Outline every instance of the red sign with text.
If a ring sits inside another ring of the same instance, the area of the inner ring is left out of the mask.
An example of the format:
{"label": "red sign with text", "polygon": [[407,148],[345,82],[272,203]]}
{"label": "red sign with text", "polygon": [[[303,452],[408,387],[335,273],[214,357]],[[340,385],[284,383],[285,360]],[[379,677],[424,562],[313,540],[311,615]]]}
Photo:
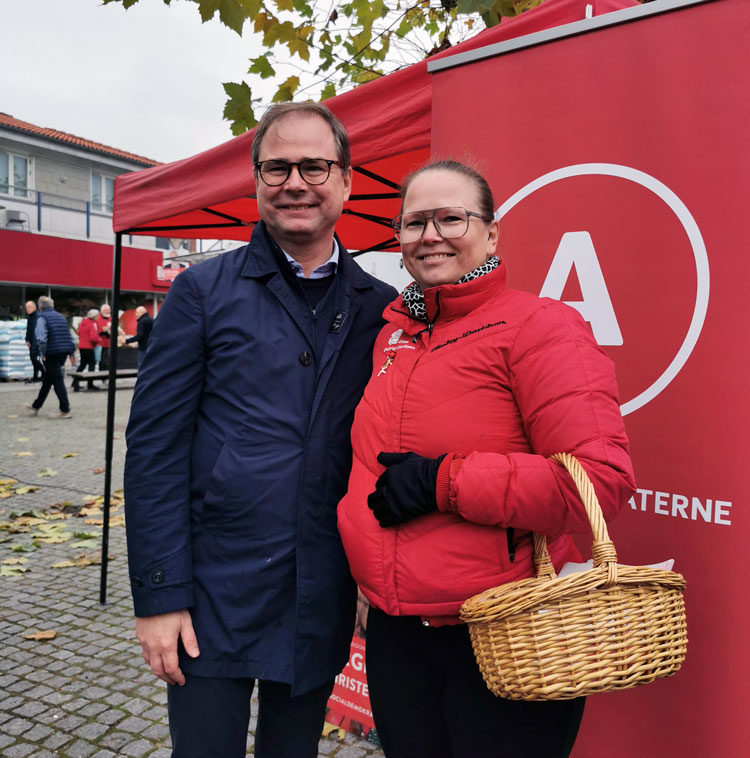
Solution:
{"label": "red sign with text", "polygon": [[750,182],[750,4],[744,0],[716,0],[515,51],[436,73],[433,77],[433,157],[472,158],[492,184],[501,225],[501,253],[507,264],[510,286],[568,302],[579,309],[616,365],[639,490],[609,529],[623,564],[650,564],[672,558],[687,580],[688,650],[686,663],[676,676],[643,687],[590,697],[573,758],[742,758],[750,753],[750,735],[745,728],[749,612],[741,563],[750,533],[747,463],[750,446],[750,364],[747,347],[749,266],[747,252]]}
{"label": "red sign with text", "polygon": [[375,728],[369,698],[365,661],[365,639],[362,630],[354,634],[350,649],[350,655],[346,666],[336,678],[333,690],[329,700],[326,721],[378,744],[375,734]]}

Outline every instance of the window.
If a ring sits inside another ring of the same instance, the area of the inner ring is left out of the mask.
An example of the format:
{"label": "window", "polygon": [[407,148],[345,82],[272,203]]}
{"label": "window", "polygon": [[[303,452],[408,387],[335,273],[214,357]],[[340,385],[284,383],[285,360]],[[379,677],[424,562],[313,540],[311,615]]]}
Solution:
{"label": "window", "polygon": [[92,210],[112,213],[113,209],[114,185],[114,178],[96,173],[92,173],[92,190],[91,194],[92,202]]}
{"label": "window", "polygon": [[0,194],[4,194],[13,195],[19,197],[27,197],[29,193],[29,176],[30,162],[28,158],[10,153],[0,152]]}

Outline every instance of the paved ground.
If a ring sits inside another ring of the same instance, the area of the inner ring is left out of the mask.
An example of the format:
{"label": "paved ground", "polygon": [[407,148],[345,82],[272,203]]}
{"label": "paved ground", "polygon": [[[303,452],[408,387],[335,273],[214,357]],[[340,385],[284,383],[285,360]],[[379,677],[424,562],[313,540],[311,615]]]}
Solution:
{"label": "paved ground", "polygon": [[[71,393],[72,420],[51,420],[47,415],[58,409],[52,392],[39,417],[26,416],[21,403],[33,400],[36,391],[21,383],[1,383],[0,392],[0,518],[0,755],[9,757],[107,758],[115,755],[165,758],[171,754],[165,711],[166,687],[149,673],[133,634],[121,505],[113,508],[110,541],[108,604],[99,605],[101,514],[97,502],[89,502],[104,492],[104,446],[106,411],[106,392]],[[118,389],[114,450],[113,490],[120,490],[125,449],[124,430],[132,396],[132,381],[121,381],[130,387]],[[382,757],[382,751],[348,734],[342,741],[336,732],[320,740],[319,755],[341,758]],[[44,631],[55,632],[54,639],[29,640],[25,636]],[[252,754],[254,717],[248,739],[248,753]],[[39,489],[23,492],[28,484]],[[13,477],[18,483],[3,483]]]}

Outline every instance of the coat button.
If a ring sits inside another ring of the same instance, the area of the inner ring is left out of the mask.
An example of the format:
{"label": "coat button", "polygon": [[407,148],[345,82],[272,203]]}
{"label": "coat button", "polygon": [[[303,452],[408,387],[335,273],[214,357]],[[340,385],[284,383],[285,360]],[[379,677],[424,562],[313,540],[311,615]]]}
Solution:
{"label": "coat button", "polygon": [[312,358],[311,354],[307,351],[303,351],[299,356],[299,360],[302,365],[306,367],[312,363]]}
{"label": "coat button", "polygon": [[155,571],[151,576],[152,581],[156,584],[162,583],[164,579],[164,575],[162,571]]}
{"label": "coat button", "polygon": [[139,577],[134,575],[131,580],[133,585],[137,587],[141,587],[143,586],[143,582]]}

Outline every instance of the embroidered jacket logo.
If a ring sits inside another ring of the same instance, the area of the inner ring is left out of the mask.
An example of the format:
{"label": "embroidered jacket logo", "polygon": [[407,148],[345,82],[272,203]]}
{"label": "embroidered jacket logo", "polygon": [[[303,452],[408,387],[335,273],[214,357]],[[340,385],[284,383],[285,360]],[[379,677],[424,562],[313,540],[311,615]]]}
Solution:
{"label": "embroidered jacket logo", "polygon": [[403,333],[403,329],[396,329],[388,340],[388,344],[392,346],[398,344],[399,341]]}

